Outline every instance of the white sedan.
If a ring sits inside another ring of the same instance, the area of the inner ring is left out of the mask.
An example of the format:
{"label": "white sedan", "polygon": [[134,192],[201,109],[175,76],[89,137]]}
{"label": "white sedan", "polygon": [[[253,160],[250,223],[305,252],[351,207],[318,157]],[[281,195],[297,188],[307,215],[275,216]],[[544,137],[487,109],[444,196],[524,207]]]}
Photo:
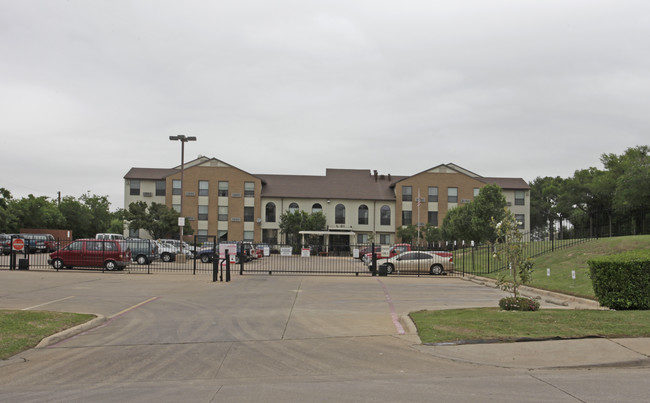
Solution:
{"label": "white sedan", "polygon": [[441,253],[422,251],[409,251],[385,260],[380,267],[385,267],[388,274],[396,273],[420,274],[428,273],[432,275],[440,275],[444,273],[453,271],[453,259],[449,253]]}

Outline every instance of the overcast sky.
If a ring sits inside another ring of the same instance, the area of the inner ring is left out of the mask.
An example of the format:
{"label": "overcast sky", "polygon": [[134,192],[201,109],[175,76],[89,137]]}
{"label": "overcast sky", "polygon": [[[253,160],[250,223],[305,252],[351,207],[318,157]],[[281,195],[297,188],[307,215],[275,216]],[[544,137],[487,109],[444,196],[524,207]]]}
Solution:
{"label": "overcast sky", "polygon": [[393,0],[310,0],[118,1],[0,0],[0,121],[2,186],[18,197],[93,194],[108,195],[113,209],[123,207],[123,177],[131,167],[169,168],[180,164],[180,142],[170,142],[169,135],[196,136],[199,141],[185,145],[186,162],[201,155],[218,158],[250,173],[324,175],[326,168],[377,169],[381,174],[412,175],[443,163],[453,163],[484,176],[520,177],[529,182],[539,176],[571,177],[576,169],[598,167],[602,153],[623,153],[626,148],[650,143],[650,1],[492,0]]}

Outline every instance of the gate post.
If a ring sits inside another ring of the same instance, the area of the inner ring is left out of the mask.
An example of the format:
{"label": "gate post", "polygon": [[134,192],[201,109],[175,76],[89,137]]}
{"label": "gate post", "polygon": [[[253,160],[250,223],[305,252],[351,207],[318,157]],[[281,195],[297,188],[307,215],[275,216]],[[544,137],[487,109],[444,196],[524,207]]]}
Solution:
{"label": "gate post", "polygon": [[370,269],[372,277],[377,275],[377,258],[375,249],[375,245],[374,241],[371,245],[372,254],[372,256]]}

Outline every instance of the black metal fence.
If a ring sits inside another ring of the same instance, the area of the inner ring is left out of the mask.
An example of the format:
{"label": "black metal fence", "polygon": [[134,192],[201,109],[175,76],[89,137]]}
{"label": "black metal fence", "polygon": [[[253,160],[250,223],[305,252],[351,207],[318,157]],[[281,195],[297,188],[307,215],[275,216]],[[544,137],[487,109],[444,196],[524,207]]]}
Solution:
{"label": "black metal fence", "polygon": [[[234,275],[333,275],[354,276],[388,275],[428,276],[432,275],[463,276],[467,274],[483,275],[506,269],[506,264],[493,258],[501,246],[488,244],[476,245],[470,242],[451,243],[447,242],[428,245],[397,244],[390,247],[370,244],[356,245],[270,245],[266,244],[242,246],[242,243],[231,243],[229,247],[230,272]],[[225,259],[214,239],[209,247],[186,246],[182,254],[171,246],[158,244],[160,248],[155,256],[147,254],[152,245],[150,240],[127,240],[133,259],[126,269],[132,273],[174,272],[192,274],[218,273],[223,278],[226,264]],[[0,259],[0,269],[20,269],[53,270],[49,252],[12,254],[5,249]],[[526,257],[533,257],[587,241],[594,238],[578,238],[559,240],[537,240],[528,238],[522,245]],[[393,262],[393,270],[386,273],[381,269],[390,259],[395,260],[397,255],[406,257],[417,252],[434,253],[436,261],[452,261],[454,266],[445,264],[442,272],[434,271],[435,262],[425,259],[412,263],[409,270],[400,268],[397,262]],[[106,265],[98,264],[91,266],[77,265],[68,263],[60,270],[96,270],[107,271]],[[64,248],[73,241],[59,238],[56,242],[57,248]],[[374,249],[376,262],[373,266],[372,255]],[[173,253],[173,257],[163,257],[165,253]]]}

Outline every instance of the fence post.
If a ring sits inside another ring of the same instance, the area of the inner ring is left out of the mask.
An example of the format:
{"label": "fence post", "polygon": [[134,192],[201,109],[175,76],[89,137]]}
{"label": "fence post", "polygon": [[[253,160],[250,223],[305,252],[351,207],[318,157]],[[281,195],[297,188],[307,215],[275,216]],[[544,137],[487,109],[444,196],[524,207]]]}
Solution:
{"label": "fence post", "polygon": [[376,276],[377,274],[377,265],[376,267],[377,262],[377,258],[375,248],[375,244],[374,241],[371,245],[372,254],[371,257],[372,257],[370,269],[372,276]]}

